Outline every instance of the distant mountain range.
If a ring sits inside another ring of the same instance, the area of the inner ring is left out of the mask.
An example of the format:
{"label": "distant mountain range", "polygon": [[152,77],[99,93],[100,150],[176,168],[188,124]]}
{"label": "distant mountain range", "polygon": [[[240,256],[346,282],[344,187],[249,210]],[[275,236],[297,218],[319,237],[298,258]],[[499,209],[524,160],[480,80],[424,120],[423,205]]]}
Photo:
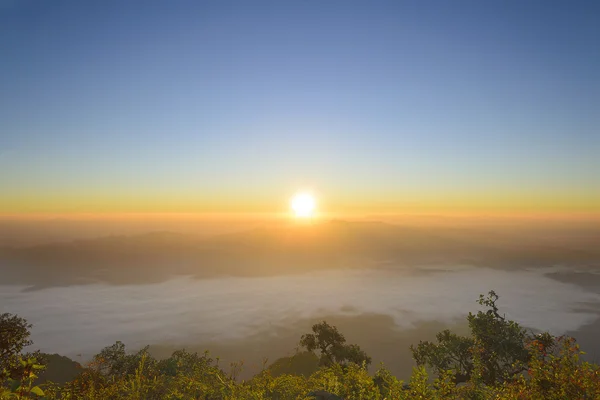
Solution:
{"label": "distant mountain range", "polygon": [[559,265],[600,267],[600,246],[597,235],[587,239],[584,246],[539,239],[531,236],[463,229],[403,226],[377,222],[350,222],[334,220],[322,223],[258,229],[209,237],[167,232],[158,232],[129,236],[115,236],[23,247],[0,247],[0,269],[3,284],[29,285],[33,288],[102,282],[120,284],[159,282],[178,275],[190,275],[200,278],[223,276],[259,276],[298,273],[334,268],[398,268],[417,265],[450,265],[465,264],[498,268],[515,268]]}

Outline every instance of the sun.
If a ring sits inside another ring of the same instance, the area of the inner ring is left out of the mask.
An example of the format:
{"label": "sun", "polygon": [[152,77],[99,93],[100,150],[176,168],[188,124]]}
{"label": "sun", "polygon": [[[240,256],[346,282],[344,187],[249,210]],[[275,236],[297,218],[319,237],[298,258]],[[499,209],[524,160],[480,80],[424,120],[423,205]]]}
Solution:
{"label": "sun", "polygon": [[309,218],[313,216],[316,206],[316,201],[313,195],[305,192],[301,192],[296,194],[291,198],[290,205],[295,217],[298,218]]}

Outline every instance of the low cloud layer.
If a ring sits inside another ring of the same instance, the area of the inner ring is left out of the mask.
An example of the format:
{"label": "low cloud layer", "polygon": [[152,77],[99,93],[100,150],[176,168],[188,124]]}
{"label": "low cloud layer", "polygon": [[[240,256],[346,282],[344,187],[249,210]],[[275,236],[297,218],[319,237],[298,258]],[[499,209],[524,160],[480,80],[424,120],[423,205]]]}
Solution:
{"label": "low cloud layer", "polygon": [[250,336],[303,319],[335,314],[358,315],[366,313],[387,314],[393,318],[398,329],[407,329],[420,323],[433,321],[451,323],[477,309],[475,301],[480,293],[493,289],[501,296],[499,304],[506,316],[529,327],[561,334],[595,321],[598,316],[592,310],[600,304],[600,294],[586,291],[573,284],[562,283],[545,276],[541,271],[506,271],[468,267],[443,270],[416,269],[387,271],[330,271],[314,274],[274,277],[204,279],[180,278],[157,284],[116,286],[104,285],[74,286],[27,292],[16,286],[0,286],[0,311],[20,314],[33,324],[33,340],[42,351],[56,352],[72,356],[83,354],[86,358],[119,339],[134,348],[147,344],[171,344],[182,345],[203,342],[225,342]]}

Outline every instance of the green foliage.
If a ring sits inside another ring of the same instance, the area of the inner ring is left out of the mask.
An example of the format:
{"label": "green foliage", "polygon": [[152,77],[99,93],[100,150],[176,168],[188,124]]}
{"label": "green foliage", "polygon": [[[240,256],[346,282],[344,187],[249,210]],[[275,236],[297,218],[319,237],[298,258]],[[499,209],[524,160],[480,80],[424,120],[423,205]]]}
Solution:
{"label": "green foliage", "polygon": [[[116,343],[103,349],[100,353],[95,356],[92,362],[92,367],[96,369],[101,374],[108,377],[127,375],[133,374],[138,367],[142,358],[147,360],[148,350],[148,345],[134,354],[126,354],[125,346],[122,342],[118,341]],[[156,361],[152,360],[150,368],[155,367]]]}
{"label": "green foliage", "polygon": [[300,342],[300,346],[306,348],[310,353],[318,349],[320,353],[320,365],[329,366],[336,364],[346,365],[351,363],[368,366],[371,362],[371,358],[357,345],[351,344],[347,346],[345,337],[334,327],[323,321],[323,322],[313,325],[312,329],[313,333],[302,335]]}
{"label": "green foliage", "polygon": [[14,374],[9,374],[12,376],[6,380],[5,386],[0,388],[0,399],[31,399],[45,396],[44,392],[39,386],[35,386],[34,382],[38,377],[37,373],[44,370],[45,366],[38,363],[35,358],[31,358],[25,359],[19,358],[19,376],[14,377]]}
{"label": "green foliage", "polygon": [[573,339],[568,337],[557,337],[555,341],[557,351],[548,353],[547,342],[540,340],[533,340],[528,347],[532,356],[528,365],[527,376],[522,375],[504,385],[499,391],[499,397],[509,399],[540,398],[552,400],[567,399],[600,399],[600,366],[586,362],[580,362],[579,357],[582,353]]}
{"label": "green foliage", "polygon": [[[313,327],[313,333],[302,337],[301,344],[310,351],[319,350],[320,358],[312,353],[298,353],[315,363],[320,360],[321,367],[311,373],[294,375],[269,367],[247,381],[238,382],[235,378],[243,364],[233,364],[232,373],[226,374],[207,353],[200,354],[179,350],[163,361],[154,359],[146,348],[129,353],[121,341],[102,350],[89,365],[82,367],[76,378],[62,385],[51,383],[35,386],[36,375],[45,368],[35,357],[26,358],[17,344],[13,353],[12,374],[0,389],[0,399],[95,400],[174,400],[193,399],[216,400],[306,400],[407,400],[411,399],[434,400],[541,399],[600,399],[600,366],[580,361],[581,350],[572,338],[528,334],[516,324],[499,315],[496,305],[497,296],[492,291],[487,298],[481,297],[480,303],[489,309],[468,316],[472,337],[460,337],[447,330],[438,334],[436,343],[422,342],[412,351],[420,365],[414,369],[408,385],[397,379],[382,365],[372,376],[366,369],[369,359],[358,346],[346,344],[344,336],[334,327],[324,322]],[[19,326],[25,326],[27,332],[19,331],[21,340],[12,343],[25,343],[29,335],[27,322],[10,317]],[[433,367],[437,379],[432,380],[425,366]]]}
{"label": "green foliage", "polygon": [[489,308],[486,312],[479,311],[476,315],[469,313],[468,320],[471,332],[477,343],[480,354],[482,366],[481,378],[487,385],[493,385],[511,378],[524,370],[529,357],[529,353],[526,347],[531,337],[524,328],[500,315],[496,303],[498,297],[494,291],[490,291],[488,297],[480,296],[479,303]]}
{"label": "green foliage", "polygon": [[413,373],[411,376],[408,390],[408,394],[409,398],[420,399],[429,399],[433,397],[433,391],[429,384],[429,377],[425,368],[423,367],[418,367],[413,369]]}
{"label": "green foliage", "polygon": [[497,304],[498,297],[494,291],[490,291],[487,297],[480,295],[479,304],[489,308],[485,311],[480,311],[476,314],[469,313],[467,318],[472,337],[459,336],[447,330],[440,332],[436,337],[437,343],[422,341],[416,346],[411,346],[414,358],[418,365],[423,365],[432,368],[439,377],[447,370],[454,371],[456,383],[462,383],[470,380],[474,370],[474,351],[479,351],[481,367],[481,380],[488,385],[497,385],[513,377],[523,371],[530,355],[525,345],[533,338],[516,322],[508,320],[499,314]]}
{"label": "green foliage", "polygon": [[102,350],[77,378],[61,387],[56,386],[52,387],[52,398],[61,399],[93,398],[102,399],[184,399],[193,398],[220,399],[235,395],[236,389],[235,382],[216,366],[207,353],[200,355],[182,350],[174,352],[171,357],[158,361],[149,355],[146,348],[128,355],[123,344],[119,342]]}
{"label": "green foliage", "polygon": [[467,337],[459,336],[448,330],[444,330],[436,335],[437,343],[426,341],[420,342],[416,347],[411,346],[413,357],[418,365],[430,367],[440,376],[446,371],[450,370],[454,371],[454,378],[457,383],[464,382],[470,379],[473,368],[473,363],[471,351],[474,344],[474,339]]}
{"label": "green foliage", "polygon": [[31,325],[24,319],[8,313],[0,314],[0,382],[8,378],[17,376],[22,374],[21,355],[22,350],[33,343],[29,338]]}
{"label": "green foliage", "polygon": [[405,387],[403,381],[399,380],[386,369],[382,364],[375,374],[373,380],[378,389],[379,392],[384,399],[396,399],[400,397],[405,394]]}

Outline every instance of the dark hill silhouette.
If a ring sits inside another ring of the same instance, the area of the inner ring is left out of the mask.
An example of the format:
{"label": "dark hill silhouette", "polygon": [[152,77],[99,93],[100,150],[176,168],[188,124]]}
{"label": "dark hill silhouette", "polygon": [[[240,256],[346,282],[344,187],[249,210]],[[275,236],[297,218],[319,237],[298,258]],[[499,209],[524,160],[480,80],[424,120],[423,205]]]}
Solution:
{"label": "dark hill silhouette", "polygon": [[395,268],[418,265],[448,265],[467,264],[498,268],[514,268],[559,265],[583,266],[597,264],[600,259],[599,247],[595,241],[585,248],[573,248],[530,238],[516,237],[496,232],[486,233],[464,229],[450,229],[410,227],[377,222],[349,222],[336,220],[317,224],[299,224],[273,228],[261,228],[243,232],[206,237],[166,232],[157,232],[132,236],[110,236],[101,238],[23,247],[7,247],[0,249],[0,268],[3,278],[3,283],[29,285],[33,288],[101,282],[120,284],[159,282],[177,275],[191,275],[199,278],[223,276],[259,276],[298,273],[335,268]]}
{"label": "dark hill silhouette", "polygon": [[77,362],[65,356],[57,354],[41,354],[45,361],[46,369],[40,373],[38,379],[36,380],[36,384],[40,384],[49,381],[56,383],[61,384],[71,381],[81,372],[82,366]]}

